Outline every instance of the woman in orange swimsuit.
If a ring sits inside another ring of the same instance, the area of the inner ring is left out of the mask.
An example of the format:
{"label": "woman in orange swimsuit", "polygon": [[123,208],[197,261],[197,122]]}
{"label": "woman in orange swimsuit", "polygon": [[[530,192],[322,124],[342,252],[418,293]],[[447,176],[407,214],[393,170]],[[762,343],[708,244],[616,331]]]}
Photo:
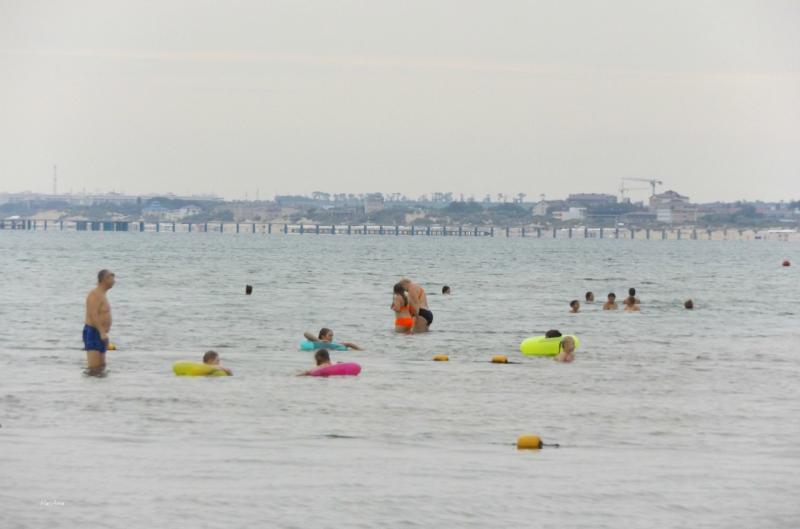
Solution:
{"label": "woman in orange swimsuit", "polygon": [[391,308],[395,313],[395,329],[397,332],[410,333],[414,325],[414,319],[412,315],[412,308],[409,303],[407,293],[402,284],[398,283],[393,286],[393,301]]}

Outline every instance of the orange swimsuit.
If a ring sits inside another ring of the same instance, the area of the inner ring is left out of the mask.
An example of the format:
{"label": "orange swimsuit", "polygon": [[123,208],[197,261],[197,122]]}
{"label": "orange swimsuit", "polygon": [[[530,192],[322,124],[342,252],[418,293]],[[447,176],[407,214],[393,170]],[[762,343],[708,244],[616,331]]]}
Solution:
{"label": "orange swimsuit", "polygon": [[[395,321],[395,327],[401,327],[412,328],[414,324],[414,319],[411,317],[398,317]],[[411,312],[411,306],[407,305],[399,308],[396,312]]]}

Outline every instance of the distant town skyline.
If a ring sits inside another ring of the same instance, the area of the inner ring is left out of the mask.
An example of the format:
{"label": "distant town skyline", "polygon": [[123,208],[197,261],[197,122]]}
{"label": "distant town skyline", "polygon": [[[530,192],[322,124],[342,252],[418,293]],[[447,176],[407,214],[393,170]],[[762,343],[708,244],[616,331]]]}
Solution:
{"label": "distant town skyline", "polygon": [[[250,1],[221,4],[175,0],[163,3],[85,1],[63,2],[0,0],[0,190],[46,192],[52,190],[52,167],[57,164],[59,191],[208,194],[238,199],[324,191],[402,193],[412,197],[447,190],[480,200],[488,193],[564,196],[577,192],[618,193],[621,178],[655,178],[696,202],[800,199],[800,2],[788,1],[559,2],[489,3],[471,0],[277,3]],[[647,200],[648,190],[630,190],[633,200]]]}

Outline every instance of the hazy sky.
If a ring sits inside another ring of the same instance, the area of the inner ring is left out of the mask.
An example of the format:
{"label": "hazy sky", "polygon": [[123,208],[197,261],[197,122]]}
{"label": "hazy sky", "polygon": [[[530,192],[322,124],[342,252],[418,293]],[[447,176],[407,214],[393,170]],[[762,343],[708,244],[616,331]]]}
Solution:
{"label": "hazy sky", "polygon": [[[440,190],[477,195],[521,192],[553,198],[580,191],[617,193],[621,177],[654,177],[696,201],[800,198],[800,1],[649,1],[482,1],[454,0],[334,1],[0,0],[0,191],[51,191],[53,163],[59,166],[59,190],[198,193],[212,192],[233,198],[312,192],[400,192],[415,196]],[[633,198],[645,198],[647,190],[631,191]]]}

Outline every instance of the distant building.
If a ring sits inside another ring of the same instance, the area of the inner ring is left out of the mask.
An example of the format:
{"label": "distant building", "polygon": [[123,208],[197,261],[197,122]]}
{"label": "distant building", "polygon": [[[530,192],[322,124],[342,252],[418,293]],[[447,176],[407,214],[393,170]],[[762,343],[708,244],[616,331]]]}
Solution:
{"label": "distant building", "polygon": [[561,221],[577,220],[581,220],[586,218],[586,214],[587,208],[581,207],[571,207],[565,211],[557,211],[553,213],[553,217]]}
{"label": "distant building", "polygon": [[671,190],[669,190],[663,193],[654,195],[650,197],[649,208],[653,211],[670,207],[685,205],[689,205],[689,197],[680,194]]}
{"label": "distant building", "polygon": [[567,209],[567,205],[565,201],[561,200],[552,200],[548,201],[544,200],[541,200],[534,205],[532,212],[534,216],[539,216],[546,217],[550,211],[558,211]]}
{"label": "distant building", "polygon": [[689,197],[680,194],[671,190],[650,197],[649,208],[651,212],[655,212],[657,221],[662,223],[671,224],[683,224],[696,222],[698,217],[698,208],[690,204]]}
{"label": "distant building", "polygon": [[366,196],[364,207],[365,213],[368,215],[372,213],[380,211],[384,209],[384,196],[380,193],[372,193]]}
{"label": "distant building", "polygon": [[571,207],[598,208],[612,206],[617,204],[617,197],[611,194],[593,193],[579,193],[577,194],[571,194],[567,197],[566,202]]}

